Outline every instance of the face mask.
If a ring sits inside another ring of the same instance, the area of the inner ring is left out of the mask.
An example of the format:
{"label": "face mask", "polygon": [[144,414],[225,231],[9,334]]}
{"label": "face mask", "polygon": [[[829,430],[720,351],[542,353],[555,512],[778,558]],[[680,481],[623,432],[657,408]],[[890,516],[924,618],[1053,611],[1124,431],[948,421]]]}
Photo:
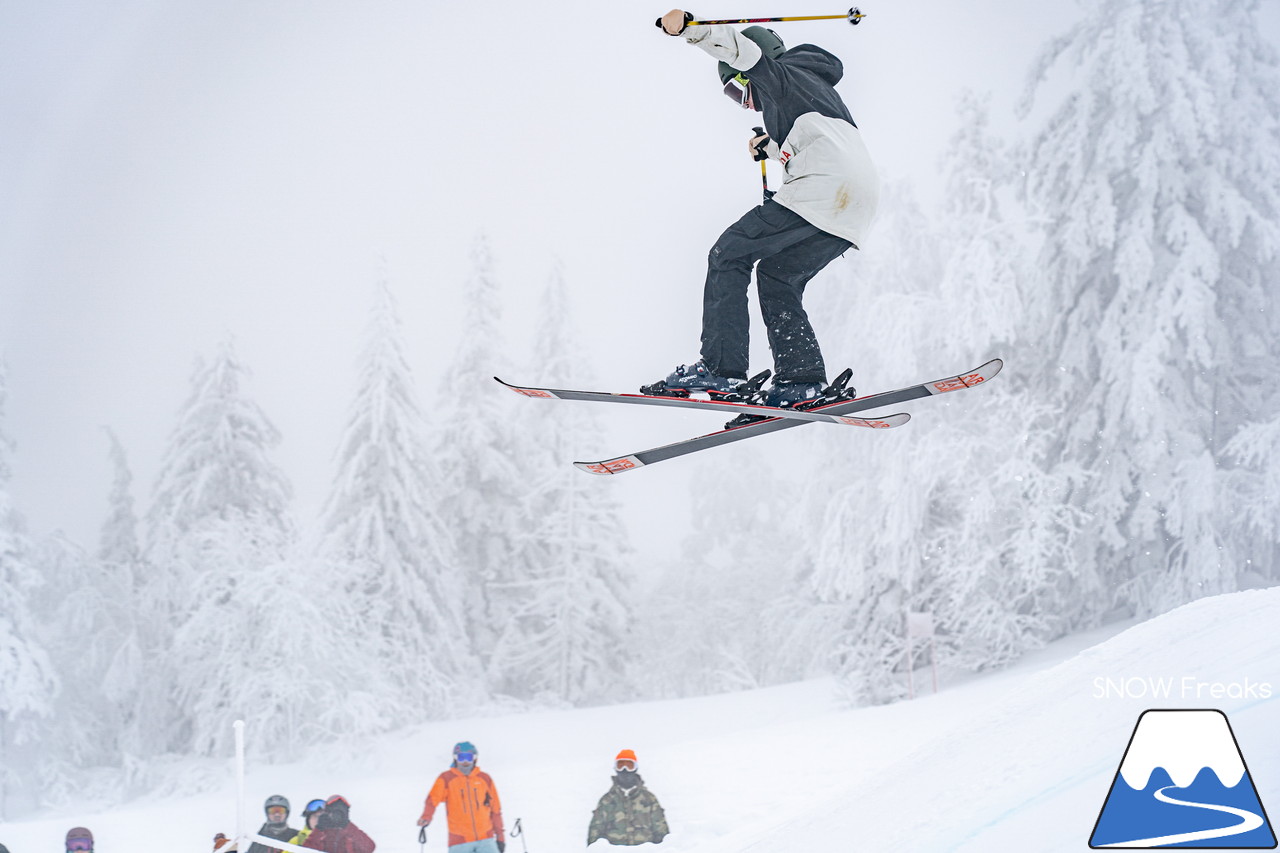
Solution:
{"label": "face mask", "polygon": [[625,770],[621,770],[616,773],[616,778],[620,787],[627,788],[635,787],[638,783],[638,775],[635,771]]}

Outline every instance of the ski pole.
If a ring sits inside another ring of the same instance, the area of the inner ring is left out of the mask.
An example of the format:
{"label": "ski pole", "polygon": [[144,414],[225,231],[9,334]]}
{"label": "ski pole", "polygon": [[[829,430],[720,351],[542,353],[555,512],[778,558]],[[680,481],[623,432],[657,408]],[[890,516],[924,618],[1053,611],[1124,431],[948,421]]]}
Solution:
{"label": "ski pole", "polygon": [[[772,195],[768,189],[767,174],[767,158],[761,157],[760,162],[762,185],[763,195],[763,199],[766,203]],[[755,126],[752,130],[756,136],[766,135],[765,129],[760,126]]]}
{"label": "ski pole", "polygon": [[528,853],[527,847],[527,843],[525,840],[522,827],[522,819],[517,818],[510,834],[512,838],[521,837],[523,852]]}
{"label": "ski pole", "polygon": [[418,838],[418,842],[420,845],[420,850],[425,852],[425,847],[427,840],[426,826],[420,828]]}
{"label": "ski pole", "polygon": [[695,20],[686,22],[686,26],[704,25],[747,24],[823,20],[847,19],[851,25],[857,25],[865,15],[856,7],[852,7],[846,14],[838,15],[805,16],[785,17],[770,17],[716,20]]}

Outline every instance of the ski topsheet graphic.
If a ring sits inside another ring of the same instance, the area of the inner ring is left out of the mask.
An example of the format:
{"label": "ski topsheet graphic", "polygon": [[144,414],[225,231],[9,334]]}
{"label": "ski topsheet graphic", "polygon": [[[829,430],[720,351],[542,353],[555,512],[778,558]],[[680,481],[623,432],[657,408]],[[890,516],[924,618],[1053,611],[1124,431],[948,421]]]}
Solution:
{"label": "ski topsheet graphic", "polygon": [[1153,849],[1170,847],[1212,849],[1274,849],[1278,844],[1225,714],[1217,710],[1146,710],[1139,719],[1088,843],[1092,849]]}

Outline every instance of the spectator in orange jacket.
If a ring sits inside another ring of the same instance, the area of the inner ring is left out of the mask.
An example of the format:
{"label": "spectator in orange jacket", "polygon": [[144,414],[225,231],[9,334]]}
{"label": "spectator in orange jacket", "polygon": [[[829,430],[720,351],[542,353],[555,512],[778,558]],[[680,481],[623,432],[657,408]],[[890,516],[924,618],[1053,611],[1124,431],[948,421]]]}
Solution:
{"label": "spectator in orange jacket", "polygon": [[302,846],[323,851],[327,853],[373,853],[376,845],[369,836],[351,822],[349,816],[350,804],[343,796],[335,795],[328,799],[317,823],[316,829],[308,836]]}
{"label": "spectator in orange jacket", "polygon": [[476,766],[478,753],[475,746],[469,742],[460,742],[453,747],[453,765],[436,779],[426,800],[418,825],[424,827],[429,825],[438,806],[442,804],[446,806],[449,834],[449,853],[504,853],[506,844],[499,796],[492,778]]}

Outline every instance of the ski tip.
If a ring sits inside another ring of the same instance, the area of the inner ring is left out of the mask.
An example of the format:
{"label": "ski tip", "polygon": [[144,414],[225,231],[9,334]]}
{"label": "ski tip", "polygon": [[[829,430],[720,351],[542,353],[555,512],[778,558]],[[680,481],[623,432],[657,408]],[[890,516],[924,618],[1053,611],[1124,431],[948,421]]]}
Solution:
{"label": "ski tip", "polygon": [[833,416],[841,423],[852,426],[876,429],[894,428],[905,424],[910,421],[911,417],[908,413],[897,413],[881,417],[853,417]]}
{"label": "ski tip", "polygon": [[520,395],[527,397],[543,399],[556,398],[556,394],[547,389],[532,388],[514,385],[506,382],[495,376],[494,379],[504,387]]}
{"label": "ski tip", "polygon": [[967,373],[934,382],[926,386],[931,394],[939,394],[980,385],[992,379],[999,373],[1003,366],[1003,359],[995,358],[972,370]]}
{"label": "ski tip", "polygon": [[611,475],[637,469],[645,465],[637,456],[626,456],[597,462],[573,462],[575,467],[587,473],[598,475]]}
{"label": "ski tip", "polygon": [[907,413],[897,413],[880,418],[872,418],[864,419],[865,423],[860,425],[875,429],[895,428],[907,424],[911,419],[911,415]]}

